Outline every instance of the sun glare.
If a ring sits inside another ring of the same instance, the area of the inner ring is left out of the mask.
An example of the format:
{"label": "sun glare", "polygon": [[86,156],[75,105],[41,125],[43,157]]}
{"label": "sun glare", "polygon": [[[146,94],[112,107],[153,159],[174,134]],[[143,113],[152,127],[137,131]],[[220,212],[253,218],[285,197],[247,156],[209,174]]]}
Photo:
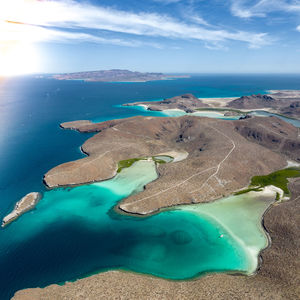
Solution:
{"label": "sun glare", "polygon": [[[34,2],[34,0],[8,0],[10,1],[1,0],[0,7],[0,76],[10,76],[26,74],[37,72],[39,67],[37,50],[34,44],[38,39],[40,35],[39,28],[20,22],[14,13],[16,10],[17,4],[21,4],[25,5]],[[18,12],[22,12],[25,16],[28,12],[28,10],[23,10],[19,9]]]}
{"label": "sun glare", "polygon": [[34,47],[34,46],[29,44],[25,44],[21,42],[17,42],[13,43],[9,43],[0,45],[0,76],[12,76],[33,73],[38,71],[38,59],[37,52]]}

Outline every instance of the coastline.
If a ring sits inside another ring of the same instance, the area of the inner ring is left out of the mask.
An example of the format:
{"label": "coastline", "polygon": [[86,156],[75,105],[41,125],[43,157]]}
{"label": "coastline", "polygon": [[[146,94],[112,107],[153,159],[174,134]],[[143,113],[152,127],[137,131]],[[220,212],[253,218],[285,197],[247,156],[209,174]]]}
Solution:
{"label": "coastline", "polygon": [[[155,99],[160,100],[160,95],[166,97],[170,95],[178,95],[184,91],[201,92],[200,96],[204,96],[233,95],[231,93],[239,90],[246,94],[248,87],[251,93],[256,93],[255,87],[255,83],[259,81],[258,85],[263,87],[267,85],[274,88],[292,86],[298,83],[285,83],[288,81],[282,75],[282,81],[277,86],[276,81],[270,82],[270,77],[261,77],[253,76],[253,82],[247,78],[243,79],[242,84],[238,81],[236,86],[233,87],[232,82],[239,79],[237,75],[234,80],[230,79],[224,86],[224,94],[222,91],[223,77],[213,78],[206,82],[200,79],[196,82],[194,80],[187,84],[173,82],[173,85],[167,82],[158,82],[155,84],[134,84],[126,86],[107,84],[107,90],[102,90],[103,84],[85,84],[79,83],[53,81],[49,83],[40,81],[26,82],[25,86],[32,84],[32,93],[36,88],[36,83],[38,89],[43,89],[48,94],[37,93],[35,97],[31,97],[31,93],[27,90],[22,93],[22,97],[33,112],[32,118],[22,126],[23,116],[26,117],[23,111],[15,111],[16,114],[14,120],[11,124],[11,131],[7,131],[6,153],[2,158],[7,160],[7,169],[12,171],[6,174],[2,174],[2,178],[7,178],[6,182],[11,184],[7,186],[7,198],[6,191],[2,190],[3,199],[1,211],[2,217],[12,209],[16,201],[20,200],[28,191],[40,191],[38,184],[41,180],[43,173],[52,167],[64,162],[81,158],[80,152],[77,156],[72,153],[78,153],[78,147],[91,135],[83,135],[70,132],[59,132],[58,126],[58,122],[97,117],[98,108],[101,115],[108,115],[113,118],[130,116],[134,114],[141,114],[146,115],[146,113],[131,110],[117,109],[114,105],[122,102],[139,101],[143,101],[149,99]],[[287,270],[295,260],[285,258],[286,253],[291,246],[289,240],[297,241],[297,238],[292,238],[287,232],[285,244],[287,249],[283,248],[278,254],[283,264]],[[271,227],[271,231],[275,236],[275,248],[276,250],[277,233],[280,233],[281,228],[287,228],[291,231],[293,230],[292,219],[297,216],[295,211],[286,215],[286,219],[279,228]],[[275,272],[281,276],[284,283],[286,277],[291,283],[293,280],[280,270],[280,266]],[[28,218],[33,217],[37,212],[37,208],[35,210],[22,217],[15,223],[19,223],[22,218]],[[26,139],[38,139],[40,136],[40,142],[35,145],[34,143],[27,146]],[[273,263],[271,256],[267,256],[266,263],[262,271],[268,270],[270,262]],[[13,141],[19,142],[20,146],[13,151],[13,144],[8,143],[14,136]],[[12,109],[18,105],[22,105],[19,101],[21,97],[16,97],[16,101]],[[51,108],[55,109],[59,109],[59,114],[50,114]],[[207,82],[207,86],[213,85],[214,89],[210,90],[203,87]],[[23,134],[32,129],[34,131],[31,135]],[[7,89],[8,95],[13,94],[13,89]],[[32,104],[43,103],[43,105],[30,106],[32,101]],[[16,180],[22,176],[25,180],[19,180],[18,185]],[[242,168],[236,160],[236,168]],[[21,169],[15,169],[13,165],[19,165]],[[18,162],[22,160],[26,161],[22,169],[23,164]],[[15,227],[15,224],[9,226],[9,230]],[[204,149],[201,155],[205,154],[208,149]],[[135,93],[134,88],[138,88],[139,93]],[[136,291],[133,286],[132,291],[133,295]],[[49,101],[42,101],[46,96]],[[45,122],[39,123],[35,118]],[[219,284],[225,289],[227,285]],[[275,124],[278,119],[272,118]],[[23,177],[25,170],[28,175]],[[165,166],[162,166],[162,176]],[[55,129],[59,133],[55,136]],[[18,136],[19,133],[23,135],[22,138]],[[252,151],[251,155],[258,155]],[[114,86],[118,89],[109,89]],[[161,87],[166,85],[166,90]],[[166,294],[161,294],[163,299]],[[38,154],[33,158],[35,152]],[[50,112],[43,115],[43,112]],[[26,191],[26,184],[29,188]],[[110,104],[113,108],[109,109]],[[277,266],[276,262],[272,265]],[[80,141],[77,144],[76,139]],[[59,153],[65,153],[63,156]],[[230,164],[233,160],[227,162]],[[116,286],[120,284],[115,282]],[[59,87],[60,91],[56,91]],[[39,108],[43,108],[42,112]],[[88,110],[88,114],[84,113]],[[100,116],[99,121],[102,120]],[[15,161],[15,163],[9,163]]]}
{"label": "coastline", "polygon": [[[263,216],[262,218],[262,224],[263,222]],[[264,212],[265,215],[267,210]],[[262,249],[261,251],[263,251]],[[258,264],[256,265],[258,266]],[[172,207],[173,207],[173,206],[172,205]],[[258,257],[259,257],[259,256],[258,255]],[[257,267],[257,268],[258,268],[259,267]],[[227,273],[227,272],[226,271],[226,273]],[[202,277],[202,276],[201,275],[201,277]]]}
{"label": "coastline", "polygon": [[[270,207],[276,203],[276,193],[279,189],[273,186],[266,186],[262,191],[256,192],[249,192],[241,196],[234,196],[234,194],[226,198],[221,198],[209,203],[215,203],[216,205],[219,203],[225,203],[226,199],[235,199],[232,197],[243,198],[254,198],[250,201],[256,201],[253,199],[257,198],[260,203],[261,199],[268,199],[265,206],[257,212],[258,216],[257,220],[257,224],[260,224],[257,230],[261,232],[265,238],[265,242],[259,246],[254,247],[254,245],[246,244],[249,243],[245,234],[239,233],[240,228],[234,226],[230,226],[230,222],[222,220],[222,215],[218,214],[210,210],[208,212],[202,209],[201,205],[192,207],[194,205],[183,206],[183,208],[193,211],[201,216],[203,214],[214,220],[216,223],[220,223],[222,227],[226,229],[238,242],[245,251],[247,253],[250,265],[248,270],[243,275],[251,276],[257,272],[259,265],[260,253],[269,246],[269,241],[268,234],[265,230],[263,226],[263,217],[266,212]],[[245,221],[244,217],[242,212],[239,213],[243,216],[240,221],[244,220],[243,221],[243,226],[245,226]],[[253,227],[251,233],[253,234],[254,229]],[[208,203],[202,205],[208,205]],[[259,233],[257,231],[256,235]]]}
{"label": "coastline", "polygon": [[[104,274],[108,274],[119,274],[117,273],[125,274],[124,276],[128,276],[126,274],[131,273],[136,276],[142,276],[148,279],[149,278],[155,278],[155,276],[147,274],[130,272],[118,271],[108,271],[97,275],[92,275],[92,277],[85,277],[85,275],[83,279],[78,279],[72,284],[76,284],[76,282],[81,282],[81,280],[93,280],[93,276],[99,276],[103,274],[103,276],[110,276]],[[237,274],[243,277],[243,275],[248,275],[244,277],[248,277],[258,271],[261,266],[260,260],[260,256],[263,251],[270,246],[270,242],[268,242],[266,247],[260,251],[259,255],[257,257],[258,262],[257,265],[256,271],[250,274],[245,274],[244,272],[234,271],[216,272],[219,273],[223,273],[224,275],[225,276]],[[214,272],[210,272],[208,271],[207,273],[196,276],[187,280],[188,279],[176,280],[174,281],[177,282],[190,282],[195,280],[199,281],[198,280],[200,277],[202,281],[204,279],[201,278],[214,278],[220,276]],[[263,224],[264,216],[269,210],[272,206],[271,204],[266,210],[263,215],[261,219],[261,223]],[[267,236],[268,232],[264,229],[264,232]],[[166,153],[159,153],[166,155],[166,154],[170,154],[170,152]],[[167,279],[166,281],[171,282],[175,280],[170,280]],[[169,207],[170,210],[174,209],[174,207]],[[165,281],[165,279],[158,279],[156,280],[161,280]],[[69,285],[69,283],[67,283],[63,286]],[[139,274],[140,275],[135,275],[135,274]]]}
{"label": "coastline", "polygon": [[[159,112],[164,113],[166,116],[171,117],[176,117],[180,116],[185,115],[197,116],[197,112],[207,112],[208,115],[202,115],[198,114],[199,117],[207,117],[216,118],[213,116],[209,116],[209,112],[220,115],[220,117],[224,116],[224,119],[230,119],[235,116],[226,116],[225,114],[226,112],[237,111],[236,109],[234,109],[227,107],[221,108],[223,107],[208,107],[210,108],[204,107],[206,108],[197,108],[196,112],[190,113],[186,113],[184,110],[176,108],[172,109],[168,109],[158,110],[156,111]],[[260,108],[256,109],[239,109],[239,110],[241,114],[236,116],[241,116],[244,114],[254,115],[260,117],[268,117],[274,115],[282,118],[286,121],[291,120],[291,122],[294,126],[299,127],[300,127],[300,120],[297,118],[289,116],[284,115],[277,112],[270,108]],[[134,108],[136,105],[136,107],[140,107],[144,109],[146,111],[152,111],[148,109],[149,105],[143,104],[137,104],[133,106],[128,106]],[[259,112],[265,113],[268,115],[257,115],[254,113]],[[180,113],[180,115],[172,115],[172,112],[176,112]],[[224,111],[224,113],[221,113],[220,110]],[[295,124],[299,122],[298,126]],[[171,112],[171,114],[168,114],[168,112]],[[201,100],[203,99],[202,97]],[[209,99],[211,98],[206,98]],[[214,98],[217,99],[219,98]]]}
{"label": "coastline", "polygon": [[[263,113],[278,116],[295,122],[299,121],[298,127],[300,127],[300,100],[300,90],[270,90],[271,94],[267,94],[267,93],[247,96],[235,97],[223,97],[197,98],[192,94],[185,94],[157,101],[136,102],[123,104],[123,106],[141,107],[145,110],[154,111],[160,111],[163,113],[174,117],[185,114],[191,114],[197,111],[213,111],[216,113],[225,112],[224,117],[229,115],[233,116],[239,113],[244,114],[246,113],[253,114],[257,113],[259,116],[263,116]],[[176,115],[177,112],[180,115]]]}
{"label": "coastline", "polygon": [[[141,217],[147,217],[150,215],[156,214],[160,212],[171,210],[179,210],[187,206],[187,210],[194,210],[191,208],[195,205],[191,204],[189,205],[181,204],[176,206],[172,206],[165,208],[159,209],[159,210],[150,214],[143,215],[135,214],[131,214],[133,215]],[[166,152],[155,155],[158,156],[171,156],[171,154],[174,158],[173,162],[180,161],[184,159],[188,156],[188,153],[182,153],[171,151],[167,152]],[[274,194],[274,190],[279,189],[275,187],[270,186],[272,187],[267,187],[261,192],[255,192],[256,194],[260,194],[260,196],[264,196],[269,193],[269,195],[272,191]],[[117,204],[118,208],[123,211],[125,215],[129,214],[125,211],[121,209],[121,205],[122,201],[121,202]],[[154,180],[157,180],[160,176],[155,163],[155,169],[158,177]],[[246,275],[250,275],[254,272],[252,270],[247,272],[242,272]],[[215,199],[214,201],[210,201],[209,204],[215,203],[223,199]],[[232,233],[223,223],[220,223],[222,227],[223,227]],[[209,217],[214,219],[218,224],[219,220],[215,219],[215,217],[208,215]],[[201,204],[195,204],[200,207],[204,205],[209,203],[205,203]],[[234,273],[239,273],[241,272],[235,270]],[[208,271],[205,273],[209,274],[212,273]],[[258,260],[259,256],[259,255],[255,256]],[[194,276],[196,277],[194,278],[199,278],[199,276]],[[265,247],[260,250],[260,252],[265,248]],[[228,273],[227,271],[224,271],[224,273]],[[145,160],[149,162],[149,159]],[[146,185],[145,185],[143,189],[145,189]],[[257,265],[255,269],[256,271],[257,267]],[[270,204],[271,205],[275,200]],[[201,275],[200,275],[201,278],[203,276]],[[250,193],[254,193],[254,192],[250,192]],[[264,230],[263,231],[265,234]],[[228,272],[230,273],[231,271]],[[186,279],[181,279],[184,280]]]}

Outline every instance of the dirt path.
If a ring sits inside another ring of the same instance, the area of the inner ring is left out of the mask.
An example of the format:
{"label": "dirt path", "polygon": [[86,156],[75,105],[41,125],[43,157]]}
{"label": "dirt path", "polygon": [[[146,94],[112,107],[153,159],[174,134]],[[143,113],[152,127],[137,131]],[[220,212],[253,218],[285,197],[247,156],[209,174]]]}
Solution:
{"label": "dirt path", "polygon": [[219,183],[219,178],[216,176],[220,170],[221,166],[228,158],[232,153],[236,147],[234,141],[225,134],[218,129],[214,127],[208,126],[209,127],[216,131],[223,136],[232,143],[232,147],[225,157],[224,158],[218,165],[198,172],[190,176],[184,180],[161,191],[149,196],[143,198],[133,202],[126,203],[121,205],[123,209],[124,208],[130,205],[135,204],[140,202],[160,195],[172,189],[176,188],[185,183],[196,176],[200,175],[211,170],[216,168],[216,170],[213,174],[208,177],[206,181],[202,184],[200,188],[194,191],[193,191],[189,193],[193,193],[203,188],[204,185],[208,183],[208,182],[211,178],[216,177],[216,179]]}

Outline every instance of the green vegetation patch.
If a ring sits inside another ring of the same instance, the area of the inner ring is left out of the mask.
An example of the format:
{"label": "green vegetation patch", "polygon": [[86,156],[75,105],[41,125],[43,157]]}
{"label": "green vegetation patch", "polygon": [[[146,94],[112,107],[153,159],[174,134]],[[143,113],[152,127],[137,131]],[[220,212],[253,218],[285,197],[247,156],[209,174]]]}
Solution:
{"label": "green vegetation patch", "polygon": [[250,113],[250,111],[245,112],[240,110],[228,108],[198,108],[194,110],[201,111],[209,111],[226,112],[234,112],[238,113],[242,115],[244,115],[248,113]]}
{"label": "green vegetation patch", "polygon": [[[252,191],[259,191],[264,187],[270,185],[276,186],[277,187],[283,190],[284,194],[289,195],[288,182],[288,178],[293,178],[300,177],[300,169],[296,168],[286,168],[288,169],[284,169],[276,171],[267,175],[257,176],[252,177],[250,185],[248,189],[242,190],[235,193],[235,195],[238,195],[246,193]],[[278,192],[276,195],[276,200],[279,200],[280,196]]]}
{"label": "green vegetation patch", "polygon": [[300,177],[300,169],[294,168],[288,168],[282,170],[276,171],[268,175],[262,176],[254,176],[251,180],[251,186],[257,186],[264,187],[269,185],[273,185],[283,190],[285,194],[289,194],[288,185],[288,179],[286,178],[293,178]]}
{"label": "green vegetation patch", "polygon": [[124,160],[122,160],[118,162],[118,166],[117,173],[122,172],[120,171],[124,168],[127,168],[131,166],[136,162],[140,160],[144,160],[147,158],[143,157],[141,158],[135,158]]}
{"label": "green vegetation patch", "polygon": [[[156,156],[152,156],[153,161],[155,161],[157,163],[162,164],[173,161],[174,159],[174,157],[167,155],[160,155]],[[170,161],[167,161],[163,159],[159,158],[160,157],[166,157],[170,159]]]}
{"label": "green vegetation patch", "polygon": [[166,163],[166,161],[161,159],[158,159],[154,157],[152,157],[153,161],[156,163],[162,164]]}
{"label": "green vegetation patch", "polygon": [[234,193],[234,195],[239,195],[247,193],[251,191],[256,191],[254,192],[261,191],[262,191],[262,188],[260,187],[256,187],[258,188],[250,188],[239,191]]}
{"label": "green vegetation patch", "polygon": [[[117,173],[120,173],[123,168],[127,168],[131,166],[136,162],[141,160],[145,160],[149,158],[147,157],[143,157],[139,158],[133,158],[125,160],[122,160],[118,162],[118,166]],[[155,163],[163,164],[167,162],[166,161],[162,159],[158,159],[157,157],[153,156],[151,157]],[[173,159],[173,157],[167,155],[162,155],[170,158]]]}

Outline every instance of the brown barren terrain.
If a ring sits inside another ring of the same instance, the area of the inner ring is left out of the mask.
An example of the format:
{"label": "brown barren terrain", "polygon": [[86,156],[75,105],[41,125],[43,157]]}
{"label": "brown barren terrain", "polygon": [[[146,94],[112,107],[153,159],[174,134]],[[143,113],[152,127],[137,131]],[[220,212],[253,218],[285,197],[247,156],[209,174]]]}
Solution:
{"label": "brown barren terrain", "polygon": [[168,109],[180,109],[188,113],[194,112],[196,108],[203,107],[209,107],[209,105],[204,103],[193,95],[191,94],[185,94],[183,95],[174,97],[162,100],[162,101],[140,102],[136,102],[132,103],[124,104],[124,106],[130,106],[143,105],[147,106],[147,109],[150,110],[156,111],[160,111]]}
{"label": "brown barren terrain", "polygon": [[163,80],[177,78],[187,78],[191,76],[185,75],[168,75],[161,73],[155,73],[131,71],[127,70],[117,69],[113,69],[111,70],[100,70],[96,71],[76,72],[72,73],[56,74],[51,77],[58,80],[79,80],[97,82],[144,82],[156,80]]}

